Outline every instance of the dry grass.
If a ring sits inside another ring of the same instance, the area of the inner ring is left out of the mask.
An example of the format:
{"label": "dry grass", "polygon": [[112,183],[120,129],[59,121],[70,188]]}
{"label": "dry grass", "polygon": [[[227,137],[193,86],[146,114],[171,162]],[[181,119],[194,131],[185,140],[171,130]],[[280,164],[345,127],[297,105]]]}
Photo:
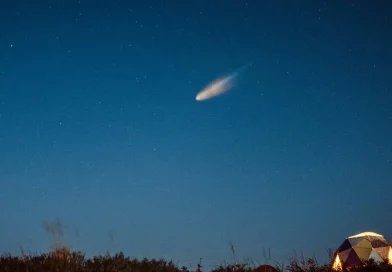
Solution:
{"label": "dry grass", "polygon": [[[187,267],[177,267],[172,261],[149,259],[138,260],[127,257],[122,253],[118,253],[114,255],[96,256],[89,259],[85,255],[80,252],[72,252],[66,247],[59,247],[46,254],[36,255],[24,255],[20,257],[16,257],[9,255],[4,255],[0,257],[0,271],[40,272],[45,271],[52,271],[83,272],[92,271],[113,272],[117,271],[126,272],[171,272],[190,271]],[[286,267],[278,265],[273,266],[269,265],[264,265],[257,267],[252,263],[232,264],[226,264],[208,271],[214,272],[227,272],[231,271],[246,272],[280,272],[284,271],[293,272],[323,272],[332,271],[331,266],[327,265],[318,265],[316,258],[307,258],[303,257],[293,258]],[[379,265],[369,260],[363,267],[344,269],[344,271],[357,272],[369,272],[373,271],[378,272],[392,272],[392,267],[385,264]],[[207,271],[200,267],[198,271]]]}
{"label": "dry grass", "polygon": [[[44,254],[36,255],[27,255],[21,246],[21,256],[17,257],[9,255],[4,255],[0,257],[0,272],[4,271],[11,272],[40,272],[44,271],[69,272],[86,272],[90,271],[99,272],[171,272],[190,271],[188,268],[175,265],[172,261],[149,259],[138,260],[127,257],[121,252],[112,256],[108,254],[104,256],[95,256],[91,258],[87,258],[80,252],[74,252],[62,243],[63,229],[61,222],[59,220],[52,223],[44,222],[44,229],[52,236],[53,244],[49,252]],[[257,266],[250,260],[246,262],[240,263],[236,263],[235,250],[234,245],[230,242],[230,248],[233,258],[234,264],[225,264],[213,269],[204,269],[200,263],[196,271],[227,272],[231,271],[246,272],[281,272],[285,271],[292,272],[328,272],[332,271],[331,265],[319,265],[315,257],[307,258],[301,254],[299,257],[296,253],[289,261],[289,263],[286,267],[283,263],[275,263],[275,265],[270,265],[271,255],[269,250],[268,254],[263,249],[263,253],[265,260],[265,265]],[[385,264],[378,264],[372,261],[369,261],[360,267],[348,269],[344,267],[342,272],[392,272],[392,266]]]}

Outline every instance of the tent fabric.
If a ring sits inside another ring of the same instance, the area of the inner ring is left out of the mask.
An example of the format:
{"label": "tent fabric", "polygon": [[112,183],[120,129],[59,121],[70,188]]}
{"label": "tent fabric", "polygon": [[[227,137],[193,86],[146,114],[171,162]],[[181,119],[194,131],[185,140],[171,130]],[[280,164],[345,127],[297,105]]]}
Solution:
{"label": "tent fabric", "polygon": [[357,248],[364,248],[371,249],[372,247],[372,245],[369,239],[363,238],[365,239],[363,239],[356,244],[352,246],[354,247]]}
{"label": "tent fabric", "polygon": [[371,242],[371,243],[374,248],[387,247],[389,246],[387,242],[379,239],[373,239]]}
{"label": "tent fabric", "polygon": [[369,256],[369,260],[370,258],[377,262],[383,262],[383,260],[380,255],[381,254],[378,254],[373,248]]}
{"label": "tent fabric", "polygon": [[390,246],[388,247],[384,247],[374,248],[375,251],[381,256],[388,256],[388,254],[390,250],[391,247]]}
{"label": "tent fabric", "polygon": [[350,238],[346,239],[349,240],[350,244],[353,246],[354,246],[361,241],[362,241],[362,237],[358,237],[354,238]]}
{"label": "tent fabric", "polygon": [[339,269],[343,266],[348,267],[359,266],[368,260],[372,259],[376,262],[382,262],[387,261],[392,264],[392,255],[391,257],[392,248],[388,241],[381,235],[373,232],[366,232],[351,236],[345,239],[335,252],[333,260],[333,269]]}
{"label": "tent fabric", "polygon": [[356,254],[355,250],[351,250],[349,255],[345,263],[346,265],[351,266],[357,266],[362,264],[361,260],[357,254]]}
{"label": "tent fabric", "polygon": [[373,250],[371,246],[369,247],[355,247],[354,250],[356,254],[360,259],[364,260],[369,259],[369,257],[372,251]]}
{"label": "tent fabric", "polygon": [[342,244],[340,247],[341,251],[344,251],[352,248],[352,246],[350,242],[349,243],[349,239],[346,239]]}
{"label": "tent fabric", "polygon": [[346,250],[341,252],[340,251],[338,255],[341,261],[342,260],[344,262],[346,261],[349,255],[352,250],[353,249],[350,249]]}

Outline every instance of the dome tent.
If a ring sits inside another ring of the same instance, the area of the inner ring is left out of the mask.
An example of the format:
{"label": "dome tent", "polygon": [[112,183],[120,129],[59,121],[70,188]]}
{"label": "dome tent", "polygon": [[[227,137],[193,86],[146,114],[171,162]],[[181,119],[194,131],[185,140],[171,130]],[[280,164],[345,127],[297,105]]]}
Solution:
{"label": "dome tent", "polygon": [[342,266],[349,267],[362,265],[366,261],[372,259],[376,262],[382,262],[386,261],[392,265],[392,250],[391,246],[388,242],[382,235],[372,232],[364,232],[359,234],[346,238],[342,244],[338,248],[335,252],[333,260],[333,267],[336,271],[342,268]]}

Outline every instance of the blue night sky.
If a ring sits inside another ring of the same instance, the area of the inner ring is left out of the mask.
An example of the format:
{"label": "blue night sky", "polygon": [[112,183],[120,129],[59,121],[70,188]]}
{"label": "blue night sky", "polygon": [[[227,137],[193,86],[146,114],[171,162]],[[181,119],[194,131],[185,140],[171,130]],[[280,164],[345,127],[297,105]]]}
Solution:
{"label": "blue night sky", "polygon": [[[315,256],[322,262],[327,261],[327,249],[337,247],[348,236],[364,231],[375,231],[392,240],[392,224],[390,220],[392,179],[392,44],[390,30],[392,25],[387,1],[205,1],[118,1],[2,1],[0,15],[0,251],[18,254],[20,245],[31,252],[46,252],[53,241],[43,227],[43,222],[60,219],[64,226],[64,243],[89,255],[122,252],[132,257],[165,258],[194,267],[202,256],[204,264],[217,264],[232,260],[229,239],[235,245],[237,260],[248,258],[264,263],[263,249],[271,248],[272,261],[288,260],[294,250]],[[195,101],[195,95],[211,82],[249,63],[253,64],[238,76],[234,88],[222,95],[206,101]]]}

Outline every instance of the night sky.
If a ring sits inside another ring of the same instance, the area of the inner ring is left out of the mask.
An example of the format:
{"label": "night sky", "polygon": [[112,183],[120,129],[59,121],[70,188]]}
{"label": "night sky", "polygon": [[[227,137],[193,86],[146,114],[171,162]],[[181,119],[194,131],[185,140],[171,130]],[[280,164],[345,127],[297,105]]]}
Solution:
{"label": "night sky", "polygon": [[[53,240],[43,227],[43,222],[60,219],[64,226],[64,242],[73,248],[85,252],[88,256],[122,251],[131,257],[164,258],[194,267],[202,256],[204,264],[218,264],[232,260],[229,241],[235,246],[237,260],[247,258],[264,263],[263,249],[271,248],[271,262],[286,260],[296,251],[315,256],[322,262],[327,261],[327,248],[335,249],[348,236],[365,231],[375,231],[392,240],[392,223],[390,219],[392,180],[392,48],[390,6],[386,1],[212,1],[157,1],[70,1],[24,1],[1,1],[0,19],[0,251],[19,255],[19,246],[30,252],[47,252]],[[232,90],[210,100],[196,101],[195,96],[209,83],[250,63],[249,69],[240,73]]]}

